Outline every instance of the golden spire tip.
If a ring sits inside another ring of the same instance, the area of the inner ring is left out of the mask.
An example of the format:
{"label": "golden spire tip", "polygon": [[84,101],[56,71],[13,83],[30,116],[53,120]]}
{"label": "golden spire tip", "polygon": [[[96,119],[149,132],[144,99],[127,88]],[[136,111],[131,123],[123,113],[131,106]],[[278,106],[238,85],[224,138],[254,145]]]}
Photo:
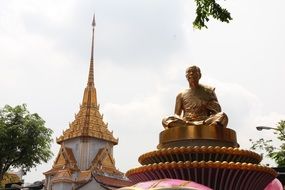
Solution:
{"label": "golden spire tip", "polygon": [[94,12],[93,17],[92,26],[95,27],[96,25],[95,18],[95,14]]}

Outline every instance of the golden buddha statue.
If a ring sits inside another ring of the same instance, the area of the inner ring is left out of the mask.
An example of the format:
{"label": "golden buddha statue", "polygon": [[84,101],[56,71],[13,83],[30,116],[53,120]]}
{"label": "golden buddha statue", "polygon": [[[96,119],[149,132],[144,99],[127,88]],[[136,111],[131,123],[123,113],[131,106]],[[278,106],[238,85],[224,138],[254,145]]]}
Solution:
{"label": "golden buddha statue", "polygon": [[221,108],[217,99],[215,92],[215,88],[209,87],[198,83],[201,77],[201,72],[199,67],[195,66],[192,66],[186,69],[186,77],[189,83],[190,88],[184,90],[177,95],[176,100],[175,111],[174,116],[171,116],[162,120],[162,124],[166,129],[179,126],[211,126],[226,127],[228,122],[228,118],[225,113],[221,112]]}

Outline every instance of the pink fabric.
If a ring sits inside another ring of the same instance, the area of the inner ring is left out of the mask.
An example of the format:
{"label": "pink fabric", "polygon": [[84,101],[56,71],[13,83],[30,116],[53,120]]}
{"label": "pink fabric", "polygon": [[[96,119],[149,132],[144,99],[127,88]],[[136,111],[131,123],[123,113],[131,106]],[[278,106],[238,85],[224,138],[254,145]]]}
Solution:
{"label": "pink fabric", "polygon": [[[167,187],[169,188],[174,187],[190,187],[195,188],[201,190],[212,190],[212,189],[203,185],[193,182],[175,179],[165,179],[161,180],[156,180],[144,182],[139,183],[131,187],[140,189],[145,190],[152,188],[156,188]],[[124,189],[123,187],[122,189]]]}
{"label": "pink fabric", "polygon": [[283,190],[283,187],[280,181],[276,178],[270,182],[266,187],[264,190]]}
{"label": "pink fabric", "polygon": [[[183,181],[175,179],[173,179],[169,180],[171,179],[163,181],[162,181],[154,187],[167,187],[180,186],[182,184],[187,182]],[[192,181],[191,183],[193,183]]]}

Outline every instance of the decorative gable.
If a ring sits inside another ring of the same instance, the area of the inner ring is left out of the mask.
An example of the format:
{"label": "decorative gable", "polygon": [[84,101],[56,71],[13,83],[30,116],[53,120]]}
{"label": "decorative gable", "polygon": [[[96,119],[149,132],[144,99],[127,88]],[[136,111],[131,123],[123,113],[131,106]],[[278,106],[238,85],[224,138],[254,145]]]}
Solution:
{"label": "decorative gable", "polygon": [[72,183],[74,182],[73,179],[71,172],[67,169],[62,170],[57,171],[57,173],[56,174],[51,181],[53,184],[56,183],[61,183],[63,182],[68,183]]}
{"label": "decorative gable", "polygon": [[72,151],[72,149],[65,147],[64,144],[63,144],[60,149],[59,153],[54,163],[53,168],[56,169],[65,169],[67,168],[73,170],[78,170],[77,163],[75,159],[74,155]]}
{"label": "decorative gable", "polygon": [[62,153],[60,155],[59,153],[57,160],[55,162],[54,166],[57,167],[55,166],[59,167],[65,165],[67,163],[65,158]]}
{"label": "decorative gable", "polygon": [[115,166],[115,162],[112,156],[109,152],[107,148],[103,148],[99,150],[96,156],[92,162],[91,170],[99,171],[112,174],[112,173],[115,174],[122,173],[118,171]]}

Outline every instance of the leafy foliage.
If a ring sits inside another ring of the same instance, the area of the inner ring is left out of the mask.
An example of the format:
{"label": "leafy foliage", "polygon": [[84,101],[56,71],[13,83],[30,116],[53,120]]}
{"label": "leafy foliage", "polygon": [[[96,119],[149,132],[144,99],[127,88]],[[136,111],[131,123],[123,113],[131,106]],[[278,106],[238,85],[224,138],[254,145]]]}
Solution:
{"label": "leafy foliage", "polygon": [[195,0],[197,6],[196,11],[196,17],[193,23],[194,28],[200,29],[204,27],[207,28],[206,23],[207,22],[209,21],[209,17],[211,16],[215,19],[222,21],[220,22],[225,22],[229,23],[230,20],[232,20],[232,18],[227,10],[227,9],[222,8],[215,0]]}
{"label": "leafy foliage", "polygon": [[45,122],[37,113],[30,114],[27,109],[25,104],[14,107],[7,105],[2,109],[0,109],[0,176],[0,181],[2,180],[3,176],[7,171],[10,167],[17,168],[22,168],[24,172],[29,171],[33,167],[42,162],[47,162],[51,158],[52,154],[50,147],[52,140],[51,136],[52,130],[47,128],[44,126]]}
{"label": "leafy foliage", "polygon": [[274,134],[277,135],[277,139],[281,141],[282,143],[279,148],[272,145],[273,140],[266,140],[262,138],[256,141],[253,141],[251,138],[250,140],[252,144],[251,149],[252,150],[254,150],[263,151],[265,155],[266,156],[274,160],[279,167],[284,167],[285,165],[285,120],[281,120],[277,125],[276,128],[271,128],[274,130]]}

